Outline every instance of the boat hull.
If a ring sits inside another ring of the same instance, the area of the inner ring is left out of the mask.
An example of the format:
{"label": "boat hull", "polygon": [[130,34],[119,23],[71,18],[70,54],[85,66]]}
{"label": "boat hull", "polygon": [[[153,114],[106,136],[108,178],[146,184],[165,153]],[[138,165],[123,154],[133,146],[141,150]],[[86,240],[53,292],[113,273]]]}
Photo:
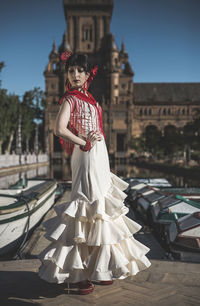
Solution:
{"label": "boat hull", "polygon": [[35,227],[36,224],[40,222],[43,217],[54,204],[56,188],[57,186],[55,183],[49,190],[45,192],[43,196],[42,195],[33,208],[32,206],[29,212],[27,209],[25,213],[23,209],[13,216],[8,214],[6,219],[4,214],[3,218],[0,221],[0,255],[3,255],[8,252],[12,250],[14,246],[16,246],[19,240],[28,232]]}
{"label": "boat hull", "polygon": [[[187,256],[187,252],[193,253],[196,261],[196,253],[200,253],[200,202],[186,198],[176,193],[174,194],[170,192],[164,192],[160,189],[154,187],[148,186],[143,183],[134,181],[128,190],[127,203],[137,212],[138,212],[146,224],[151,225],[159,240],[165,244],[167,252],[175,249],[176,257],[180,251],[180,259],[182,255],[185,259]],[[197,195],[197,189],[191,188],[188,193],[192,198],[194,190]],[[183,191],[187,194],[187,189]],[[167,188],[171,191],[172,191],[172,188]],[[187,258],[191,258],[191,255]]]}

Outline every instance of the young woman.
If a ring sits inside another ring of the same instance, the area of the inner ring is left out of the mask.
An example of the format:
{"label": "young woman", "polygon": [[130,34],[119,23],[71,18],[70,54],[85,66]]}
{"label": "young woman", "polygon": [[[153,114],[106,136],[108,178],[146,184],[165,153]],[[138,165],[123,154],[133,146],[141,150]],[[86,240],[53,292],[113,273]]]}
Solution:
{"label": "young woman", "polygon": [[102,109],[88,90],[89,84],[93,79],[97,71],[97,67],[91,69],[87,55],[64,53],[60,56],[65,63],[68,78],[66,94],[60,99],[62,104],[55,123],[55,134],[60,137],[61,143],[68,154],[72,154],[71,160],[72,182],[71,201],[55,207],[58,217],[46,223],[47,238],[53,242],[39,256],[42,262],[39,271],[40,277],[49,282],[64,283],[62,282],[75,283],[79,289],[80,294],[87,294],[95,290],[92,281],[97,281],[103,285],[113,284],[114,279],[123,279],[149,267],[151,263],[145,255],[150,249],[135,239],[132,235],[141,229],[140,225],[126,216],[128,209],[123,202],[127,194],[123,192],[129,185],[110,171],[109,161],[102,124]]}

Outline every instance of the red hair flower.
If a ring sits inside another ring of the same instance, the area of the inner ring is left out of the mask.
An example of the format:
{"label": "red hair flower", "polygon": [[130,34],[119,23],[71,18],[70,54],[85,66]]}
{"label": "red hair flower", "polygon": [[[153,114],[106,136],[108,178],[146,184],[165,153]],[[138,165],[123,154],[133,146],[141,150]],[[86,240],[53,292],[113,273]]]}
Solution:
{"label": "red hair flower", "polygon": [[66,62],[68,59],[72,54],[72,52],[70,51],[66,51],[62,53],[60,57],[63,62]]}

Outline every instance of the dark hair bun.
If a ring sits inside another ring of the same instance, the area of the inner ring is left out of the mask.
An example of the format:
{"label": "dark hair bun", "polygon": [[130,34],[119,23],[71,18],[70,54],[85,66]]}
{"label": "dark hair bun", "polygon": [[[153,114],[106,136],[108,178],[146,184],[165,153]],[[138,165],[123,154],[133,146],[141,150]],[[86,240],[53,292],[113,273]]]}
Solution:
{"label": "dark hair bun", "polygon": [[65,68],[67,72],[70,66],[79,66],[83,68],[84,68],[85,72],[90,72],[91,68],[91,66],[88,59],[88,55],[86,54],[81,54],[78,53],[71,55],[67,61],[66,62]]}

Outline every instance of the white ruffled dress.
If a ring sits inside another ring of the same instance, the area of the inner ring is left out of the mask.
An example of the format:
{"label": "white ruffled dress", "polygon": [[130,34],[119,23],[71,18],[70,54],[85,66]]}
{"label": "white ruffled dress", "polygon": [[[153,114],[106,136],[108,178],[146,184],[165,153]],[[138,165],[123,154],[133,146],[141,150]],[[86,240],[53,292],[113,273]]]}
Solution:
{"label": "white ruffled dress", "polygon": [[[47,221],[45,225],[47,231],[46,236],[51,242],[49,246],[45,249],[38,256],[42,263],[39,269],[39,276],[46,281],[53,283],[59,283],[68,282],[75,283],[87,279],[93,281],[120,279],[136,274],[140,271],[149,267],[151,263],[145,255],[149,252],[149,248],[135,239],[133,235],[141,229],[140,225],[126,216],[128,209],[123,202],[127,195],[123,192],[128,186],[128,184],[110,171],[108,155],[106,144],[103,135],[102,140],[97,142],[89,152],[82,152],[76,144],[71,158],[72,182],[72,189],[70,201],[55,207],[57,215],[54,219]],[[95,129],[98,130],[98,126],[94,127],[91,123],[91,113],[96,114],[95,107],[80,99],[79,103],[85,103],[84,107],[85,111],[84,117],[80,118],[80,125],[83,120],[87,120],[88,132]]]}

